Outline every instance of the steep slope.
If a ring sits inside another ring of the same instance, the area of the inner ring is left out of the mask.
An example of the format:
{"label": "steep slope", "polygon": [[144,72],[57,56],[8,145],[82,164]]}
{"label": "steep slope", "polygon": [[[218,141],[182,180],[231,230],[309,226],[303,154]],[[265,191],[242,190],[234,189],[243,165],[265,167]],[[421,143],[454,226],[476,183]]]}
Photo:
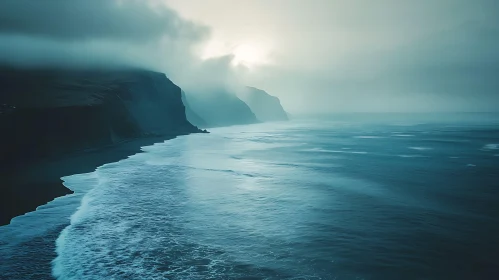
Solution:
{"label": "steep slope", "polygon": [[206,122],[209,127],[215,127],[235,125],[257,123],[259,121],[251,110],[249,106],[233,94],[223,90],[215,92],[198,93],[192,94],[187,93],[187,98],[188,102],[194,111]]}
{"label": "steep slope", "polygon": [[61,184],[60,177],[80,173],[90,172],[100,165],[122,159],[140,151],[140,147],[180,135],[200,131],[187,121],[181,95],[181,89],[170,81],[164,74],[144,70],[98,71],[76,71],[26,70],[2,69],[0,75],[0,225],[8,223],[12,217],[28,212],[57,197],[71,192]]}
{"label": "steep slope", "polygon": [[188,121],[199,128],[204,128],[208,127],[208,125],[205,120],[204,120],[194,111],[192,109],[189,103],[185,94],[186,93],[182,91],[182,100],[185,106],[185,113]]}
{"label": "steep slope", "polygon": [[266,92],[262,90],[252,87],[247,87],[238,93],[239,98],[245,102],[251,109],[255,114],[258,119],[262,121],[279,121],[288,120],[287,114],[280,103],[280,100],[276,97],[270,95]]}
{"label": "steep slope", "polygon": [[51,156],[72,151],[112,144],[124,139],[148,135],[178,135],[197,131],[197,129],[187,121],[180,88],[167,79],[164,74],[147,71],[134,70],[122,71],[27,71],[5,70],[0,72],[0,83],[2,88],[0,94],[0,102],[6,110],[0,111],[0,128],[3,132],[0,144],[0,153],[3,163],[39,157]]}

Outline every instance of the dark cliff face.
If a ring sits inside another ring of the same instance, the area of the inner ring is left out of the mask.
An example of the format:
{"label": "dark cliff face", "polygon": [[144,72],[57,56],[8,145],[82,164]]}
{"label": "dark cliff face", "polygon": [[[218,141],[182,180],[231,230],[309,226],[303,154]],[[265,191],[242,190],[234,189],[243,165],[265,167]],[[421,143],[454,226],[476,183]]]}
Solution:
{"label": "dark cliff face", "polygon": [[2,136],[0,140],[1,165],[14,165],[33,159],[48,157],[81,150],[96,148],[116,143],[126,139],[150,135],[165,135],[172,136],[199,131],[187,121],[181,97],[181,89],[170,81],[164,74],[149,71],[135,70],[105,71],[81,71],[19,70],[5,69],[0,71],[0,126]]}
{"label": "dark cliff face", "polygon": [[186,97],[193,111],[195,112],[207,123],[208,127],[215,127],[235,125],[258,123],[259,121],[248,105],[241,100],[235,95],[223,90],[213,92],[199,93],[191,94],[187,93]]}
{"label": "dark cliff face", "polygon": [[200,117],[191,107],[184,92],[182,90],[182,100],[185,106],[185,112],[187,120],[194,125],[200,128],[204,128],[208,127],[208,125],[205,120]]}
{"label": "dark cliff face", "polygon": [[0,69],[0,225],[6,224],[15,216],[34,210],[39,206],[57,197],[70,193],[61,183],[60,177],[80,173],[90,172],[100,165],[125,158],[140,151],[141,146],[148,145],[180,135],[200,131],[186,119],[186,109],[182,101],[181,89],[170,81],[164,74],[141,70],[96,70],[92,71],[30,70]]}
{"label": "dark cliff face", "polygon": [[281,121],[288,120],[288,116],[280,103],[280,100],[276,97],[270,95],[266,92],[262,90],[256,88],[250,87],[246,87],[243,91],[239,92],[238,96],[247,104],[255,114],[258,119],[262,121]]}

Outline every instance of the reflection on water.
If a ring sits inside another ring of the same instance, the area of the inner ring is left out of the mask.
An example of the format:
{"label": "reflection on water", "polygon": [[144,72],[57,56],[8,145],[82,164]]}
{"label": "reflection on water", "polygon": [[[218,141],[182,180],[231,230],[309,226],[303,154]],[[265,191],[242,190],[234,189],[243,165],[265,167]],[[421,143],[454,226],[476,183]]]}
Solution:
{"label": "reflection on water", "polygon": [[446,124],[371,122],[316,121],[256,125],[216,129],[210,134],[186,136],[145,148],[147,152],[100,168],[94,173],[67,177],[67,184],[76,189],[91,187],[71,222],[58,238],[53,273],[61,279],[371,279],[492,279],[499,274],[499,222],[497,218],[499,211],[499,165],[496,146],[499,141],[499,130],[495,125],[471,124],[458,126]]}

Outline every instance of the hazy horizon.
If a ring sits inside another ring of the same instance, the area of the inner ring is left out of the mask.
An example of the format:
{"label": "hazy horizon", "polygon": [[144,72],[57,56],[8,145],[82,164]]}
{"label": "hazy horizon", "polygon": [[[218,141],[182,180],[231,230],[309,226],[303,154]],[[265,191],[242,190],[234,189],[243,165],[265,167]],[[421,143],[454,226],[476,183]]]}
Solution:
{"label": "hazy horizon", "polygon": [[84,68],[134,66],[163,72],[187,92],[207,92],[225,89],[232,91],[246,85],[263,89],[279,98],[286,110],[292,114],[322,114],[356,112],[499,112],[499,82],[496,78],[499,68],[499,20],[495,14],[499,4],[492,0],[468,1],[464,0],[412,1],[381,0],[376,2],[336,0],[288,1],[243,0],[237,2],[226,0],[199,1],[195,0],[103,1],[53,1],[5,0],[0,3],[0,64],[31,68],[36,67]]}
{"label": "hazy horizon", "polygon": [[372,280],[413,279],[497,279],[499,270],[499,0],[21,0],[0,0],[0,249],[0,279],[73,280],[141,279],[368,279]]}

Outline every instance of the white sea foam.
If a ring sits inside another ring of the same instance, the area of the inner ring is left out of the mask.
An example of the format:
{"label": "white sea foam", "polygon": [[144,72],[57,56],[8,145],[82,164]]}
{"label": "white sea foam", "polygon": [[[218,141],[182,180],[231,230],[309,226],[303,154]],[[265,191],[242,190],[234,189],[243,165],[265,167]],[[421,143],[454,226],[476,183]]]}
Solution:
{"label": "white sea foam", "polygon": [[415,155],[398,155],[398,157],[407,158],[423,158],[428,156],[413,154]]}
{"label": "white sea foam", "polygon": [[394,134],[391,136],[400,137],[413,137],[416,135],[408,134]]}
{"label": "white sea foam", "polygon": [[[234,259],[244,260],[250,256],[252,265],[257,268],[279,260],[253,249],[261,238],[259,233],[253,235],[255,227],[268,236],[279,234],[292,237],[293,231],[275,230],[281,228],[289,228],[287,221],[296,216],[294,210],[288,213],[288,209],[300,208],[292,201],[321,201],[325,199],[321,194],[304,186],[315,184],[328,188],[332,186],[343,191],[367,193],[372,196],[382,196],[384,192],[366,182],[334,176],[329,177],[321,175],[318,167],[337,167],[333,162],[326,163],[275,161],[270,156],[260,160],[239,155],[248,151],[257,152],[253,155],[266,156],[259,148],[251,143],[246,146],[233,141],[223,141],[211,135],[209,141],[204,136],[190,135],[142,149],[146,152],[116,163],[104,165],[88,176],[71,176],[64,179],[72,187],[84,184],[91,189],[85,194],[78,209],[71,217],[71,224],[62,231],[56,242],[57,257],[53,262],[52,275],[61,280],[120,279],[204,279],[239,278],[249,274],[266,279],[265,272],[250,268],[243,272],[231,271]],[[259,205],[274,207],[266,200],[278,198],[293,205],[279,215],[279,220],[269,225],[265,216],[281,209],[262,211]],[[361,151],[312,149],[316,151],[331,153],[367,153]],[[289,186],[282,185],[283,179],[296,181],[295,189],[289,193]],[[302,275],[307,275],[309,267],[303,266],[298,269]]]}
{"label": "white sea foam", "polygon": [[[325,137],[309,142],[317,148],[294,148],[285,137],[274,143],[255,137],[246,142],[242,133],[226,130],[223,137],[214,133],[207,135],[191,135],[144,148],[145,153],[139,154],[120,162],[100,167],[87,182],[87,192],[78,210],[71,218],[71,224],[60,235],[57,241],[57,257],[53,263],[53,275],[61,280],[120,279],[234,279],[249,275],[263,279],[301,278],[306,279],[327,279],[331,274],[322,274],[313,265],[315,256],[300,253],[300,260],[293,259],[293,246],[312,219],[317,225],[323,222],[322,218],[332,212],[325,212],[323,217],[316,205],[339,214],[334,216],[339,218],[352,212],[354,204],[342,199],[342,195],[359,194],[364,198],[383,200],[380,205],[397,204],[421,208],[422,202],[410,196],[400,196],[386,187],[363,179],[353,170],[354,178],[346,178],[336,172],[341,163],[348,167],[351,161],[343,160],[346,154],[368,154],[362,148],[348,145],[343,137],[336,143]],[[394,141],[393,151],[408,150],[404,141]],[[81,185],[83,177],[67,177],[68,185]],[[371,156],[359,156],[356,165],[377,163],[366,161]],[[395,155],[406,158],[427,157],[425,151],[419,154]],[[424,143],[417,143],[412,150],[424,151]],[[273,267],[282,267],[278,278],[274,277]],[[409,163],[425,164],[424,160],[405,160]],[[317,227],[311,226],[312,233],[316,233]],[[236,270],[242,263],[245,270]],[[372,150],[377,151],[374,144]]]}
{"label": "white sea foam", "polygon": [[349,149],[351,148],[342,148],[342,150],[334,150],[318,148],[314,148],[310,149],[303,150],[306,151],[316,152],[329,153],[333,153],[352,154],[368,154],[368,152],[364,151],[353,151]]}
{"label": "white sea foam", "polygon": [[[195,134],[185,138],[144,148],[146,153],[138,154],[120,162],[99,167],[92,175],[94,179],[79,208],[71,217],[71,224],[62,231],[56,243],[58,256],[53,262],[52,274],[58,279],[71,280],[110,279],[166,279],[173,277],[180,279],[195,279],[232,277],[227,269],[229,260],[227,254],[212,246],[207,246],[202,233],[206,230],[217,231],[229,221],[239,230],[245,229],[249,222],[259,223],[263,219],[253,216],[256,205],[243,200],[234,205],[227,204],[222,196],[229,193],[233,199],[240,192],[250,195],[261,193],[259,197],[266,192],[255,180],[269,180],[262,176],[253,176],[260,171],[277,175],[282,172],[289,174],[290,170],[296,170],[294,176],[306,178],[296,166],[278,166],[262,163],[254,164],[245,158],[238,160],[232,159],[230,148],[224,154],[216,150],[228,147],[216,139],[209,143]],[[231,255],[238,254],[240,244],[257,244],[245,235],[232,248],[226,244]],[[212,200],[220,203],[207,203],[210,208],[201,215],[192,215],[191,204],[196,203],[199,211],[203,211],[205,203]],[[78,185],[83,177],[67,177],[70,185]],[[267,261],[254,254],[255,263],[260,260],[263,267]],[[226,215],[240,215],[227,220]],[[311,193],[304,191],[300,196],[305,197]],[[226,175],[214,171],[229,171]],[[250,172],[252,176],[238,176]],[[226,169],[228,159],[231,169]],[[187,147],[190,140],[194,146]],[[331,181],[324,179],[323,184]],[[314,180],[321,180],[318,175]],[[167,158],[171,161],[160,161]],[[206,162],[201,158],[209,158]]]}
{"label": "white sea foam", "polygon": [[[73,191],[75,193],[56,198],[44,205],[38,206],[35,211],[29,212],[23,215],[13,218],[9,225],[0,227],[0,240],[8,241],[16,244],[22,242],[27,241],[35,237],[41,236],[46,232],[53,229],[55,226],[66,224],[68,219],[76,209],[83,196],[87,191],[86,186],[78,186],[73,184],[69,184],[64,177],[64,185]],[[86,174],[81,175],[74,175],[77,176],[86,176]]]}
{"label": "white sea foam", "polygon": [[483,148],[483,149],[488,150],[498,150],[499,148],[499,144],[486,144]]}
{"label": "white sea foam", "polygon": [[[76,210],[82,198],[87,191],[86,184],[79,186],[75,184],[69,183],[70,178],[65,178],[64,184],[75,192],[62,197],[59,197],[44,205],[39,206],[36,210],[14,218],[9,225],[0,227],[0,264],[0,275],[7,277],[2,279],[35,279],[28,276],[33,272],[26,268],[27,264],[25,261],[20,262],[20,256],[29,263],[34,271],[34,275],[38,275],[40,266],[46,264],[44,258],[53,250],[52,237],[70,222],[70,217]],[[82,176],[86,175],[75,175],[75,177]],[[43,256],[37,256],[37,254],[43,254]],[[9,276],[4,276],[5,272]]]}
{"label": "white sea foam", "polygon": [[[126,188],[131,186],[125,182],[129,176],[127,172],[134,172],[131,163],[126,161],[102,167],[92,174],[96,179],[92,185],[92,189],[84,196],[78,209],[71,217],[71,224],[62,231],[56,242],[56,250],[58,257],[54,259],[52,273],[57,279],[72,280],[101,279],[123,278],[132,279],[158,279],[166,276],[155,274],[153,270],[149,272],[144,267],[142,258],[132,257],[143,250],[154,249],[147,246],[146,237],[147,232],[134,234],[133,227],[141,224],[133,212],[133,205],[127,205],[126,200],[119,199],[121,194],[125,198],[128,194]],[[76,178],[69,177],[72,185],[84,183]],[[127,263],[123,266],[114,267],[121,260]],[[93,271],[89,275],[88,271]]]}
{"label": "white sea foam", "polygon": [[426,151],[431,150],[434,148],[426,147],[409,147],[409,149],[421,151]]}
{"label": "white sea foam", "polygon": [[355,136],[352,138],[365,139],[378,139],[383,138],[385,137],[377,136],[373,136],[367,135],[365,136]]}
{"label": "white sea foam", "polygon": [[81,199],[81,195],[76,193],[57,198],[47,204],[37,207],[36,210],[14,218],[11,220],[10,224],[0,227],[0,240],[5,243],[3,249],[10,247],[15,250],[16,249],[16,245],[30,240],[37,237],[42,236],[49,231],[60,225],[66,224],[69,217],[74,211]]}

